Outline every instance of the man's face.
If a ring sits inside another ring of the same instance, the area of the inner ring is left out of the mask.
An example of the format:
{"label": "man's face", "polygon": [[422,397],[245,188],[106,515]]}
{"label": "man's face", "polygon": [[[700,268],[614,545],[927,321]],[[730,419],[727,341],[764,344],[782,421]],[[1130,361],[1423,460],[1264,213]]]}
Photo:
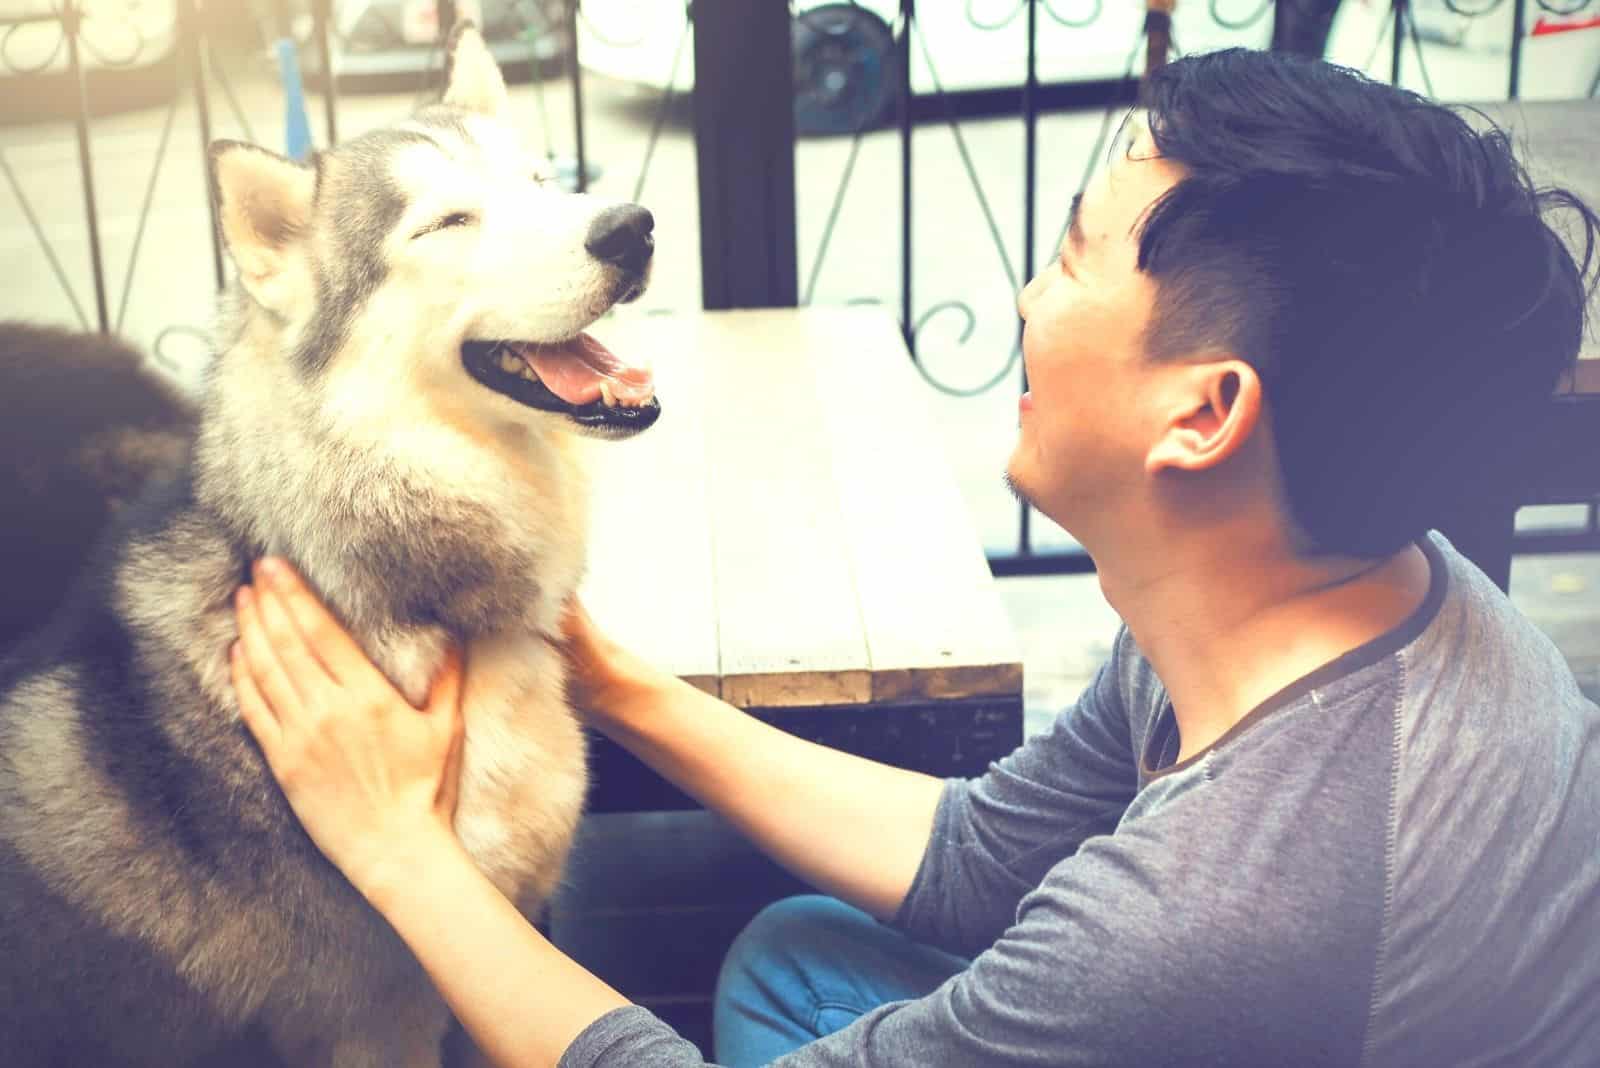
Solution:
{"label": "man's face", "polygon": [[1143,339],[1157,290],[1153,281],[1137,270],[1136,227],[1148,207],[1181,178],[1181,168],[1157,157],[1146,126],[1137,117],[1129,122],[1111,166],[1101,170],[1075,205],[1072,224],[1059,254],[1022,290],[1017,305],[1025,322],[1022,350],[1031,390],[1021,402],[1019,437],[1006,472],[1016,492],[1082,540],[1087,526],[1115,517],[1115,510],[1143,479],[1145,454],[1160,430],[1147,388],[1161,369],[1144,358]]}

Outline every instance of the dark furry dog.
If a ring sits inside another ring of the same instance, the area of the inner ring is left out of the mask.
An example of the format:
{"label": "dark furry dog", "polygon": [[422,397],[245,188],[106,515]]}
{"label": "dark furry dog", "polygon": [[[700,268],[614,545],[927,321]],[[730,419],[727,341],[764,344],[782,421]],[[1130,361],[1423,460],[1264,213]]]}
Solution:
{"label": "dark furry dog", "polygon": [[0,532],[0,655],[52,616],[112,515],[152,481],[172,476],[179,469],[197,424],[194,406],[162,377],[144,367],[141,354],[116,338],[12,321],[0,323],[0,509],[7,515]]}

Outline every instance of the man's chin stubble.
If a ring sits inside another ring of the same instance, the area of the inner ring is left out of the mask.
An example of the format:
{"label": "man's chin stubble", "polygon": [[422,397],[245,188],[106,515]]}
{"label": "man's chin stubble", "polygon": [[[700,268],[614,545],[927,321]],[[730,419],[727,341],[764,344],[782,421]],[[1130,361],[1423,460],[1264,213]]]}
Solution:
{"label": "man's chin stubble", "polygon": [[1003,473],[1002,478],[1008,490],[1019,502],[1038,509],[1038,504],[1018,483],[1009,470]]}

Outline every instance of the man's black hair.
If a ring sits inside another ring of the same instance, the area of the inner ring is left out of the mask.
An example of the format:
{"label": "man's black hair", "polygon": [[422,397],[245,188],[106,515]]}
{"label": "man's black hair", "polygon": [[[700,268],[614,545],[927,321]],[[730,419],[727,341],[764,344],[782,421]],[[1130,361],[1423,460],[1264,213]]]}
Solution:
{"label": "man's black hair", "polygon": [[[1147,87],[1148,122],[1158,154],[1181,165],[1186,175],[1150,208],[1139,233],[1139,266],[1157,282],[1157,304],[1146,340],[1154,359],[1225,349],[1248,361],[1261,376],[1290,513],[1306,551],[1372,557],[1388,554],[1491,494],[1508,495],[1516,457],[1558,384],[1571,370],[1584,338],[1587,276],[1600,230],[1600,217],[1567,190],[1535,189],[1505,133],[1483,118],[1479,129],[1453,110],[1345,69],[1291,55],[1235,49],[1181,59],[1158,72]],[[1581,265],[1544,216],[1566,208],[1581,234]]]}

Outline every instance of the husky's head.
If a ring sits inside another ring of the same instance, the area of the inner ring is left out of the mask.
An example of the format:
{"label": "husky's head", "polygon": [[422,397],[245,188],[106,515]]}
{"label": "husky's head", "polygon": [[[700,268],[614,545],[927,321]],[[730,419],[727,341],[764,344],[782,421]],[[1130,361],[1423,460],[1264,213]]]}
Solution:
{"label": "husky's head", "polygon": [[643,207],[564,193],[506,122],[506,85],[476,28],[462,22],[452,35],[444,99],[402,123],[354,138],[302,165],[240,142],[217,142],[210,152],[221,229],[250,302],[248,329],[263,336],[345,417],[404,418],[410,399],[424,393],[477,422],[517,427],[550,419],[596,436],[621,437],[649,427],[659,414],[649,370],[622,360],[582,331],[616,303],[636,299],[646,286],[653,252],[652,217]]}

